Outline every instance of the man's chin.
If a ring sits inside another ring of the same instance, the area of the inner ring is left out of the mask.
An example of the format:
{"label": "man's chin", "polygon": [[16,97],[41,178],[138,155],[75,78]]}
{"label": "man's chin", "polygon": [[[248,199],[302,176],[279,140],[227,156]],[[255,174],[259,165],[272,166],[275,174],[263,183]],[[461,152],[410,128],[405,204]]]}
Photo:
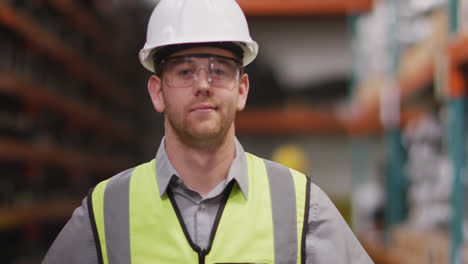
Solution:
{"label": "man's chin", "polygon": [[221,133],[220,133],[219,129],[198,129],[200,130],[195,130],[191,131],[190,135],[194,138],[200,140],[208,140],[218,138]]}

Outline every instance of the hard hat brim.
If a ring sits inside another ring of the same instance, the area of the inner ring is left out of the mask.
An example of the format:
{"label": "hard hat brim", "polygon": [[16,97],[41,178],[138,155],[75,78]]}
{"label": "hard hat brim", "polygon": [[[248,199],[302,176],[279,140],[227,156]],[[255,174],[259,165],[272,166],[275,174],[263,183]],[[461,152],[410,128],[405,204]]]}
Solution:
{"label": "hard hat brim", "polygon": [[[243,61],[243,66],[246,66],[252,62],[256,58],[258,51],[258,44],[253,40],[249,42],[239,41],[227,41],[223,40],[222,42],[231,42],[236,44],[241,47],[244,52]],[[154,65],[153,57],[156,51],[166,46],[158,46],[156,47],[144,47],[139,53],[139,58],[141,63],[145,68],[154,73],[155,72]],[[203,43],[208,43],[213,41],[204,41],[206,42],[186,43],[177,43],[180,44],[200,44],[200,46],[203,46]],[[174,43],[169,44],[174,46]]]}

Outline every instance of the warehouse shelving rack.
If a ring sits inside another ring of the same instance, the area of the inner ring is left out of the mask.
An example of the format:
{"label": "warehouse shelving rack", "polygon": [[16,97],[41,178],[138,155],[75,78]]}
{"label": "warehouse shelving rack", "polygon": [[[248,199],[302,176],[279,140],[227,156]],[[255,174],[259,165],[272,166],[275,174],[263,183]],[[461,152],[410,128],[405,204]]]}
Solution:
{"label": "warehouse shelving rack", "polygon": [[[338,133],[347,133],[351,135],[367,135],[381,133],[383,128],[380,122],[380,102],[377,100],[373,100],[364,105],[360,105],[358,109],[347,111],[351,115],[343,116],[341,111],[332,111],[328,109],[322,109],[301,106],[297,107],[279,108],[253,108],[239,113],[236,122],[236,128],[240,133],[257,134],[265,134],[275,133],[284,134],[307,134],[335,132]],[[434,63],[429,63],[412,75],[399,78],[399,83],[401,102],[422,93],[431,85],[434,79]],[[451,56],[453,62],[457,65],[463,64],[468,61],[468,36],[460,36],[448,46],[447,51]],[[423,110],[416,106],[407,106],[401,110],[401,126],[404,127],[411,119],[416,118],[421,114]]]}
{"label": "warehouse shelving rack", "polygon": [[43,29],[29,17],[14,9],[5,3],[0,3],[0,17],[1,23],[23,36],[25,40],[36,45],[37,48],[45,52],[60,63],[74,76],[79,79],[87,80],[91,82],[95,91],[103,96],[111,98],[117,104],[128,109],[132,106],[131,98],[127,90],[125,90],[105,72],[106,71],[95,64],[88,61],[68,47],[57,38],[50,33]]}
{"label": "warehouse shelving rack", "polygon": [[125,124],[118,120],[113,120],[104,113],[82,103],[79,103],[71,98],[56,94],[49,89],[40,87],[33,82],[22,78],[14,72],[0,71],[0,91],[13,96],[20,97],[30,105],[36,105],[49,107],[58,113],[64,114],[71,122],[86,123],[96,130],[95,131],[103,136],[113,137],[117,140],[123,141],[129,143],[133,142],[133,133],[128,124]]}
{"label": "warehouse shelving rack", "polygon": [[121,62],[124,61],[129,61],[130,59],[125,55],[120,52],[116,52],[109,44],[112,40],[111,35],[102,28],[96,18],[96,17],[89,13],[86,9],[82,7],[74,1],[66,0],[48,0],[48,2],[61,12],[62,12],[68,21],[76,30],[85,35],[89,36],[95,47],[107,58],[111,60],[111,64],[116,67],[119,72],[127,75],[131,73],[131,70],[128,64]]}
{"label": "warehouse shelving rack", "polygon": [[[50,136],[45,140],[30,135],[14,137],[0,135],[0,163],[24,167],[24,175],[12,174],[10,180],[15,182],[34,181],[39,177],[48,177],[49,167],[57,168],[64,173],[59,175],[66,184],[77,184],[76,177],[87,177],[86,181],[78,178],[78,184],[93,184],[108,177],[121,170],[131,167],[140,151],[136,136],[139,125],[134,118],[136,105],[127,83],[134,78],[128,57],[122,52],[113,47],[107,30],[110,25],[104,25],[90,9],[73,0],[44,0],[39,2],[61,14],[61,22],[74,34],[87,41],[90,49],[96,50],[98,55],[87,55],[77,51],[64,39],[39,23],[34,15],[26,12],[5,1],[0,1],[0,28],[12,33],[24,44],[25,52],[31,52],[47,58],[59,67],[60,77],[75,83],[86,85],[87,97],[78,97],[77,91],[64,91],[75,87],[52,87],[53,85],[39,83],[30,76],[12,68],[0,66],[0,95],[17,99],[24,106],[21,115],[28,120],[40,118],[41,109],[45,109],[64,120],[61,128],[64,134],[72,132],[76,138],[88,137],[88,141],[78,139],[70,143],[56,142]],[[51,223],[63,224],[80,202],[85,193],[78,197],[76,193],[60,194],[46,193],[43,199],[16,202],[13,197],[5,204],[0,203],[0,233],[9,232],[24,232],[23,236],[35,238],[35,235],[28,235],[30,229],[37,233],[37,227]],[[103,146],[82,145],[106,142]],[[104,65],[98,63],[97,59],[108,62]],[[41,191],[47,192],[47,186],[41,186]],[[8,113],[10,109],[1,109],[4,113]],[[50,245],[38,245],[45,248]],[[48,131],[41,131],[42,135]]]}
{"label": "warehouse shelving rack", "polygon": [[[240,133],[251,134],[298,135],[327,134],[331,133],[344,134],[359,138],[374,135],[380,135],[385,132],[380,115],[381,108],[380,99],[376,98],[354,108],[341,111],[315,108],[308,106],[248,109],[238,114],[236,121],[236,130]],[[444,91],[448,96],[447,104],[453,104],[451,116],[453,121],[450,126],[451,134],[457,139],[452,141],[452,160],[458,160],[458,175],[454,183],[453,204],[455,215],[451,236],[445,238],[452,243],[452,264],[460,250],[461,218],[461,207],[463,202],[461,190],[460,170],[465,167],[462,149],[466,143],[465,139],[466,133],[463,133],[463,111],[467,85],[459,69],[468,65],[468,33],[463,33],[452,37],[446,45],[445,56],[450,62],[448,80],[448,91]],[[412,74],[396,75],[399,89],[400,102],[405,102],[418,97],[427,92],[434,82],[436,65],[434,61],[429,61]],[[279,1],[273,3],[271,7],[262,9],[257,1],[239,1],[249,15],[313,15],[320,14],[314,10],[320,5],[306,8],[303,4],[302,12],[297,10],[293,5],[286,7]],[[398,256],[399,252],[390,251],[378,245],[362,241],[364,245],[372,257],[380,263],[405,263],[404,257]],[[415,120],[419,119],[427,109],[418,105],[404,104],[401,109],[399,123],[395,129],[402,129]],[[373,4],[367,5],[363,1],[356,4],[355,9],[343,6],[339,8],[328,8],[326,13],[342,12],[348,10],[369,11]],[[341,114],[346,111],[346,115]]]}

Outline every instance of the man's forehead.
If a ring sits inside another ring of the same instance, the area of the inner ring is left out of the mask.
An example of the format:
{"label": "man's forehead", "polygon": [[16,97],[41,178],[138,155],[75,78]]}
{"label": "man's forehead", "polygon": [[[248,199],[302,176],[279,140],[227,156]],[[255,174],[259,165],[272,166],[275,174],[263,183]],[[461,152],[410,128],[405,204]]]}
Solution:
{"label": "man's forehead", "polygon": [[188,48],[174,53],[169,57],[178,56],[192,54],[210,54],[228,57],[232,58],[236,58],[234,54],[231,52],[227,50],[219,48],[211,47],[200,46],[198,47],[194,47]]}

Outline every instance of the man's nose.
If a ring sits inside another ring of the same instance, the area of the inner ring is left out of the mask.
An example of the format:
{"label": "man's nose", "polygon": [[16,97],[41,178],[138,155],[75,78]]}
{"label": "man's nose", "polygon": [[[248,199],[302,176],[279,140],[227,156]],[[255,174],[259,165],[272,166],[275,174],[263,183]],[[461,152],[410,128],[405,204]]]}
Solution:
{"label": "man's nose", "polygon": [[194,74],[194,87],[196,90],[196,92],[201,91],[211,91],[211,81],[212,81],[210,72],[209,71],[206,67],[200,67]]}
{"label": "man's nose", "polygon": [[[206,78],[206,79],[210,84],[212,80],[210,72],[207,67],[199,67],[195,73],[194,74],[194,80],[197,81],[201,78]],[[200,78],[200,74],[202,75]],[[204,75],[203,73],[204,71]]]}

